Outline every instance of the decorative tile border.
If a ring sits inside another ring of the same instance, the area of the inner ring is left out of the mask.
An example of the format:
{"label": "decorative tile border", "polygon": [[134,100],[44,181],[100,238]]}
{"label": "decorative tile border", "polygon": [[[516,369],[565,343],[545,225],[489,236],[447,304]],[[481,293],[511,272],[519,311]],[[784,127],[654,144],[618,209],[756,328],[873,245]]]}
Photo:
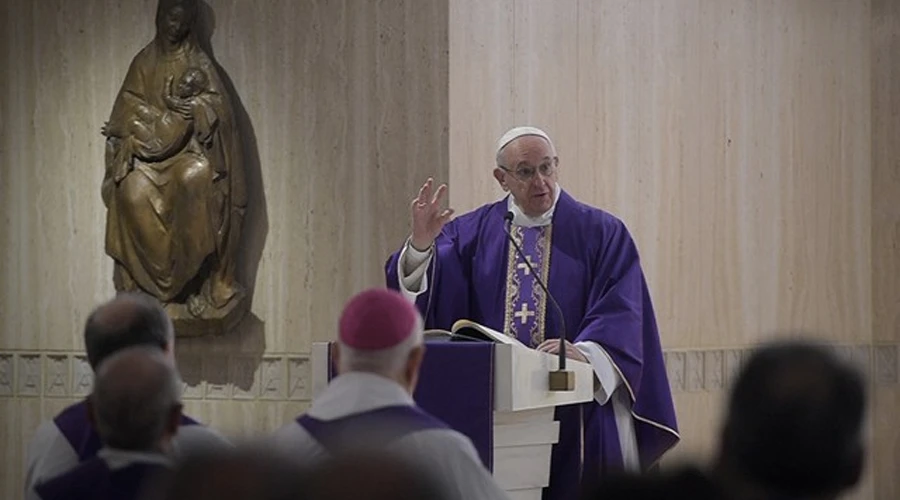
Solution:
{"label": "decorative tile border", "polygon": [[0,357],[0,397],[5,396],[10,396],[14,394],[15,369],[14,367],[15,359],[13,354],[2,354]]}
{"label": "decorative tile border", "polygon": [[[309,401],[311,394],[311,362],[307,354],[197,353],[183,352],[176,355],[182,378],[183,396],[185,400],[290,401]],[[85,355],[80,352],[46,352],[9,351],[0,353],[0,398],[21,397],[71,398],[85,396],[91,391],[93,375]],[[729,349],[681,349],[664,351],[664,362],[673,393],[717,392],[729,389],[753,347]],[[900,385],[900,344],[878,344],[874,345],[832,345],[833,352],[855,365],[879,387]]]}
{"label": "decorative tile border", "polygon": [[37,353],[30,353],[17,355],[17,371],[16,375],[17,385],[17,395],[22,396],[41,396],[42,389],[41,378],[42,373],[41,366],[41,355]]}
{"label": "decorative tile border", "polygon": [[[187,400],[237,400],[310,401],[310,356],[303,354],[280,355],[276,354],[255,355],[244,353],[236,354],[214,353],[205,354],[177,353],[177,360],[182,380],[182,397]],[[92,388],[93,374],[85,355],[80,352],[44,352],[9,351],[0,353],[0,398],[17,397],[71,398],[87,396]]]}
{"label": "decorative tile border", "polygon": [[[664,352],[665,366],[672,391],[676,393],[687,392],[714,392],[730,388],[739,370],[755,348],[749,347],[736,349],[672,350]],[[877,386],[887,386],[900,384],[898,357],[899,346],[895,344],[879,344],[875,345],[834,345],[830,346],[837,355],[854,365],[858,369]]]}
{"label": "decorative tile border", "polygon": [[875,383],[878,385],[889,385],[898,384],[898,371],[900,371],[900,366],[898,366],[898,345],[884,345],[882,346],[876,346],[874,350],[875,354]]}
{"label": "decorative tile border", "polygon": [[72,356],[73,374],[71,390],[73,396],[80,397],[86,396],[92,391],[93,373],[86,355],[76,355]]}

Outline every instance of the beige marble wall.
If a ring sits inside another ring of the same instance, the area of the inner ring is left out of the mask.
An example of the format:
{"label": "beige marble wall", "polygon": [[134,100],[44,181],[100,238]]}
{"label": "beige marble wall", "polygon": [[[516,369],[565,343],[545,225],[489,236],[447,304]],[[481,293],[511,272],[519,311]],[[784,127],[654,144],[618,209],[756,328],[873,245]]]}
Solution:
{"label": "beige marble wall", "polygon": [[456,209],[467,210],[502,194],[490,176],[495,140],[508,126],[529,122],[549,130],[558,146],[561,184],[577,198],[622,216],[636,237],[657,302],[658,317],[671,349],[754,344],[765,331],[799,328],[821,331],[836,341],[870,340],[870,237],[870,50],[869,10],[866,2],[768,1],[523,1],[482,2],[474,1],[451,3],[450,62],[450,111],[451,201]]}
{"label": "beige marble wall", "polygon": [[[900,2],[893,0],[873,0],[872,5],[872,173],[872,259],[873,341],[878,345],[896,345],[900,340]],[[875,484],[880,498],[891,499],[900,497],[900,430],[897,417],[900,413],[900,387],[879,382],[874,393],[874,434],[879,444],[876,448],[873,463]],[[884,356],[884,364],[896,364],[899,353],[895,350]],[[896,371],[892,380],[897,381]]]}
{"label": "beige marble wall", "polygon": [[[426,175],[447,179],[447,2],[439,0],[393,0],[389,2],[208,0],[205,10],[215,56],[233,83],[252,129],[251,150],[258,153],[249,179],[252,205],[248,215],[245,268],[255,289],[252,314],[229,339],[181,341],[177,348],[188,412],[232,436],[248,436],[280,426],[308,405],[309,347],[312,340],[332,338],[341,302],[361,288],[383,282],[382,265],[389,252],[401,244],[408,227],[408,202]],[[156,1],[83,0],[4,0],[0,5],[0,202],[0,391],[0,498],[17,498],[24,445],[37,424],[89,390],[90,378],[82,353],[81,325],[92,306],[112,295],[111,264],[103,250],[105,211],[98,192],[103,171],[103,143],[100,132],[132,57],[153,37]]]}
{"label": "beige marble wall", "polygon": [[[788,331],[814,332],[867,372],[881,395],[897,389],[898,295],[896,228],[896,152],[895,127],[879,131],[878,112],[891,121],[896,114],[876,103],[879,86],[897,87],[890,79],[896,61],[873,62],[896,54],[896,23],[886,25],[876,19],[896,11],[897,2],[796,0],[648,1],[608,0],[458,0],[450,4],[450,204],[462,212],[503,195],[490,176],[496,138],[510,126],[527,123],[543,127],[554,137],[561,160],[560,184],[578,199],[620,215],[635,235],[655,303],[684,441],[669,460],[706,459],[713,451],[729,378],[751,346]],[[889,401],[873,405],[873,463],[880,474],[876,487],[871,469],[855,498],[892,498],[897,446]],[[882,158],[881,172],[871,166],[873,156]],[[873,337],[873,318],[882,333]]]}

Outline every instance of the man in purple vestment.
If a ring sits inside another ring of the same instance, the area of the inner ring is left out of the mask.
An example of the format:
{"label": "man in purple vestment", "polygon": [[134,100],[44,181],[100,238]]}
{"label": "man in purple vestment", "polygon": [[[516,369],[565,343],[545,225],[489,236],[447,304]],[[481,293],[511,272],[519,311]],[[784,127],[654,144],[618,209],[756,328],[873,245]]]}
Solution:
{"label": "man in purple vestment", "polygon": [[171,464],[169,454],[172,439],[178,429],[181,417],[180,384],[172,360],[166,357],[161,350],[145,346],[123,349],[111,356],[97,371],[95,387],[88,401],[88,410],[104,446],[96,455],[63,474],[36,486],[37,499],[46,500],[133,500],[139,498],[147,487],[168,474]]}
{"label": "man in purple vestment", "polygon": [[[592,484],[605,471],[650,469],[679,440],[673,403],[666,375],[653,308],[636,247],[623,222],[607,212],[579,203],[561,189],[557,182],[559,160],[549,135],[535,127],[516,127],[498,141],[494,178],[509,196],[451,220],[453,210],[440,207],[447,186],[441,185],[432,196],[433,181],[429,178],[411,204],[412,228],[407,242],[386,263],[386,283],[416,303],[425,320],[425,327],[449,329],[457,319],[469,319],[514,336],[524,343],[547,353],[558,353],[561,320],[565,321],[565,351],[568,358],[590,363],[595,370],[595,402],[557,408],[556,417],[560,422],[560,436],[552,456],[550,486],[544,490],[544,499],[576,499],[583,485]],[[549,304],[534,275],[538,273],[562,309],[562,319]],[[522,248],[522,255],[508,242],[506,227]]]}
{"label": "man in purple vestment", "polygon": [[413,398],[425,349],[423,343],[423,321],[418,311],[396,291],[376,288],[359,293],[348,302],[339,321],[338,341],[334,346],[334,362],[339,373],[315,399],[308,411],[274,433],[273,448],[312,466],[332,459],[355,455],[387,454],[414,467],[421,477],[429,477],[449,500],[504,500],[508,498],[484,467],[471,440],[417,406]]}
{"label": "man in purple vestment", "polygon": [[[145,294],[133,293],[121,293],[117,297],[94,310],[85,324],[84,338],[88,361],[95,372],[110,356],[123,349],[136,346],[152,347],[161,351],[174,362],[174,335],[171,320],[157,300]],[[53,418],[42,423],[35,432],[28,446],[26,462],[25,496],[33,495],[35,486],[61,474],[96,456],[101,447],[100,436],[90,421],[86,399],[68,407]],[[210,449],[227,449],[232,447],[221,435],[186,416],[182,416],[180,428],[173,441],[173,454],[178,455]]]}

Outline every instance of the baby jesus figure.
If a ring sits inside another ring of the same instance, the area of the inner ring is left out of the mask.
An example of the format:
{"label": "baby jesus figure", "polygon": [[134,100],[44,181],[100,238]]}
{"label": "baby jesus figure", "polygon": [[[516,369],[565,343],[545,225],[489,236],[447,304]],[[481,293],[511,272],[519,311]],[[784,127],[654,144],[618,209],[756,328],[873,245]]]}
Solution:
{"label": "baby jesus figure", "polygon": [[202,144],[210,140],[215,122],[205,110],[203,94],[208,93],[209,78],[203,70],[191,67],[185,70],[173,88],[173,77],[168,78],[164,100],[169,109],[162,111],[142,101],[135,104],[133,108],[133,115],[118,123],[107,122],[101,130],[104,136],[118,138],[122,140],[115,159],[113,177],[116,184],[122,181],[133,168],[134,157],[149,162],[162,161],[177,153],[196,135]]}

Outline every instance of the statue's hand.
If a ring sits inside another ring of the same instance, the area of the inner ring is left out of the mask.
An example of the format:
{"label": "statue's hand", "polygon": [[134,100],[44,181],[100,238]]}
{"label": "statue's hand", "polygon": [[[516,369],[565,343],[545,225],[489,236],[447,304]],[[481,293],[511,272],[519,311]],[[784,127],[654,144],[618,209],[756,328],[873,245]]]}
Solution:
{"label": "statue's hand", "polygon": [[111,137],[110,133],[109,132],[109,123],[107,120],[101,128],[101,134],[106,137]]}
{"label": "statue's hand", "polygon": [[193,118],[191,107],[188,103],[176,97],[172,97],[171,99],[166,102],[168,109],[174,112],[183,118],[187,120],[192,120]]}

